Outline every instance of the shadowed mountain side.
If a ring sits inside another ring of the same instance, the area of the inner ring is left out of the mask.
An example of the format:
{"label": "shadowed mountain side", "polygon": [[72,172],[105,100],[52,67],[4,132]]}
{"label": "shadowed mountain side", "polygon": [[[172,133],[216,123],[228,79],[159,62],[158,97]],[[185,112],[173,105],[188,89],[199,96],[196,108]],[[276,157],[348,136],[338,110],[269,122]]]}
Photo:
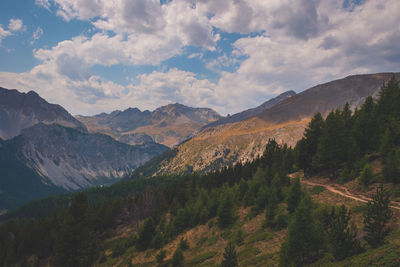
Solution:
{"label": "shadowed mountain side", "polygon": [[0,209],[6,209],[11,208],[33,199],[54,194],[82,189],[97,185],[110,184],[116,182],[153,157],[169,149],[161,144],[149,143],[143,145],[133,146],[118,142],[106,135],[85,133],[73,128],[64,127],[57,124],[47,125],[40,123],[23,130],[21,135],[9,140],[0,142],[0,183],[1,187],[0,196]]}
{"label": "shadowed mountain side", "polygon": [[38,123],[50,124],[55,123],[68,127],[76,128],[82,131],[86,131],[86,127],[67,112],[64,108],[59,105],[49,103],[38,95],[38,94],[32,91],[25,93],[21,93],[16,90],[10,90],[0,87],[0,137],[4,139],[9,139],[20,134],[23,129],[30,127]]}

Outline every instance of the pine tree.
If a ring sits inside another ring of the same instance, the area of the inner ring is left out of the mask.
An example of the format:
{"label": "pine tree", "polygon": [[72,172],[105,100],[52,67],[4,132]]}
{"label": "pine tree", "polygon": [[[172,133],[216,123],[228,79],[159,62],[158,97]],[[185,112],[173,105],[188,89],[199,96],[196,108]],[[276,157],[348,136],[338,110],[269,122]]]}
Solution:
{"label": "pine tree", "polygon": [[351,214],[343,204],[338,211],[333,207],[328,219],[328,235],[329,241],[333,256],[337,260],[341,260],[347,257],[357,253],[361,252],[361,246],[359,240],[356,239],[357,232],[349,227],[349,222],[351,218]]}
{"label": "pine tree", "polygon": [[311,199],[308,195],[305,195],[293,215],[293,217],[289,225],[286,239],[281,248],[280,266],[300,266],[315,261],[320,256],[320,251],[323,247],[323,237],[316,224],[316,220],[312,217],[313,203]]}
{"label": "pine tree", "polygon": [[382,171],[383,173],[384,178],[387,182],[391,182],[396,184],[400,182],[400,149],[392,149],[388,154],[385,161],[385,164]]}
{"label": "pine tree", "polygon": [[376,247],[383,244],[385,238],[389,232],[389,229],[387,228],[387,224],[392,217],[392,212],[390,208],[390,196],[388,192],[381,186],[377,188],[376,194],[372,198],[372,200],[367,203],[367,209],[364,215],[364,230],[367,234],[366,233],[365,239],[372,247]]}
{"label": "pine tree", "polygon": [[229,242],[226,248],[225,247],[224,255],[223,253],[224,258],[221,265],[223,266],[221,267],[234,267],[238,266],[237,257],[235,246],[233,243]]}
{"label": "pine tree", "polygon": [[365,187],[367,187],[370,183],[373,177],[372,169],[370,165],[367,163],[366,163],[363,168],[358,179],[359,184],[360,184]]}
{"label": "pine tree", "polygon": [[278,192],[277,192],[276,188],[271,188],[270,193],[268,198],[268,202],[266,212],[266,226],[271,227],[271,228],[274,227],[274,219],[276,215],[279,202]]}
{"label": "pine tree", "polygon": [[233,198],[230,191],[229,190],[225,190],[223,197],[222,195],[222,200],[218,209],[218,224],[221,228],[225,228],[233,223],[235,219],[233,202]]}
{"label": "pine tree", "polygon": [[137,241],[136,246],[138,250],[144,250],[150,247],[153,237],[153,236],[155,232],[155,228],[153,219],[151,217],[145,220],[143,225],[139,230],[138,238]]}
{"label": "pine tree", "polygon": [[187,250],[189,247],[189,245],[187,239],[186,239],[182,237],[179,244],[178,245],[179,248],[183,251]]}
{"label": "pine tree", "polygon": [[302,191],[299,177],[296,177],[293,181],[289,189],[289,191],[287,197],[287,208],[289,212],[289,213],[293,213],[299,204],[301,200],[302,196]]}
{"label": "pine tree", "polygon": [[172,267],[183,267],[184,265],[184,257],[181,249],[179,248],[177,248],[173,255],[172,260],[171,258],[171,263]]}
{"label": "pine tree", "polygon": [[366,153],[371,152],[378,149],[376,140],[379,140],[379,132],[378,121],[376,117],[376,105],[373,100],[372,96],[368,96],[358,113],[355,122],[352,132],[353,139],[359,153],[359,157],[363,156]]}
{"label": "pine tree", "polygon": [[342,111],[342,115],[344,119],[346,128],[349,130],[351,130],[353,121],[352,118],[352,112],[350,108],[350,106],[348,102],[347,101]]}
{"label": "pine tree", "polygon": [[98,250],[97,239],[97,235],[92,226],[90,220],[89,206],[87,196],[83,193],[78,193],[71,202],[71,205],[68,211],[61,216],[55,235],[55,244],[53,266],[91,266],[93,262],[97,259]]}
{"label": "pine tree", "polygon": [[381,139],[380,143],[379,152],[383,159],[383,163],[386,163],[387,158],[389,154],[394,146],[394,143],[391,131],[389,128],[387,128],[384,133]]}
{"label": "pine tree", "polygon": [[313,118],[305,130],[304,137],[298,142],[296,147],[297,153],[297,163],[299,168],[304,170],[304,174],[307,176],[312,174],[313,170],[311,162],[313,157],[317,151],[318,143],[319,145],[319,140],[322,134],[322,129],[324,125],[324,120],[321,114],[317,113]]}
{"label": "pine tree", "polygon": [[325,125],[322,130],[322,135],[320,141],[318,145],[317,152],[313,158],[312,161],[313,168],[326,171],[331,175],[331,178],[336,178],[339,173],[339,169],[341,168],[348,158],[350,139],[351,141],[349,132],[346,128],[344,119],[341,115],[339,111],[332,112],[326,117]]}
{"label": "pine tree", "polygon": [[400,91],[399,80],[398,82],[393,74],[391,79],[387,83],[383,85],[380,91],[379,98],[377,105],[377,119],[380,123],[380,127],[382,134],[386,128],[390,128],[394,122],[399,121],[400,117]]}
{"label": "pine tree", "polygon": [[164,250],[160,250],[159,254],[156,255],[156,260],[159,265],[161,265],[163,263],[166,256],[166,251]]}

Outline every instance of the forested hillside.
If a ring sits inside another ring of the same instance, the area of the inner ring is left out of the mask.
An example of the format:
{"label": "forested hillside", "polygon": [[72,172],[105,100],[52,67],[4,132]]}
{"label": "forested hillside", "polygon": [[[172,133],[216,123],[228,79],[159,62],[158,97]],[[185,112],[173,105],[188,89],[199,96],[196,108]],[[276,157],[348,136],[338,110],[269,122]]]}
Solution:
{"label": "forested hillside", "polygon": [[[117,184],[106,189],[99,188],[77,194],[69,201],[71,195],[35,203],[38,210],[59,200],[63,209],[40,218],[25,208],[14,214],[14,219],[3,223],[0,229],[0,263],[5,266],[133,266],[236,266],[363,266],[397,266],[400,246],[399,212],[390,208],[390,200],[399,198],[400,165],[400,90],[398,81],[394,78],[382,86],[377,102],[369,96],[361,107],[353,112],[347,104],[342,110],[331,111],[325,119],[317,113],[308,126],[303,137],[293,149],[270,139],[262,156],[253,161],[201,175],[195,173],[185,176],[143,178]],[[373,188],[372,199],[366,204],[338,200],[324,192],[324,187],[302,187],[302,172],[306,177],[325,176],[335,183],[357,183],[361,193]]]}

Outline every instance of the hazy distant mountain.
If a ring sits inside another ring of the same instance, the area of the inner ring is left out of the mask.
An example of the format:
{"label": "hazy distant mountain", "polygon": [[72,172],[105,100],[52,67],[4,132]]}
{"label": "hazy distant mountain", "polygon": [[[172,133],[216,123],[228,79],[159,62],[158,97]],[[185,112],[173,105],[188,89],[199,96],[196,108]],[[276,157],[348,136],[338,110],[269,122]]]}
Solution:
{"label": "hazy distant mountain", "polygon": [[255,108],[252,108],[230,116],[224,117],[203,127],[202,130],[209,127],[213,127],[224,124],[232,123],[240,121],[242,121],[251,117],[259,114],[265,110],[266,110],[270,108],[280,102],[286,99],[295,95],[297,94],[293,91],[287,91],[267,101]]}
{"label": "hazy distant mountain", "polygon": [[[304,129],[316,112],[320,112],[325,115],[332,110],[343,106],[348,101],[353,108],[362,104],[366,97],[370,95],[374,96],[378,94],[383,83],[391,78],[394,73],[382,73],[378,74],[356,75],[315,86],[296,95],[289,97],[258,114],[243,121],[218,125],[213,127],[208,127],[189,140],[176,147],[173,152],[159,156],[139,169],[133,176],[136,176],[144,170],[149,170],[146,174],[163,173],[179,173],[193,170],[200,171],[205,171],[240,162],[244,162],[256,158],[262,153],[269,138],[273,138],[280,143],[285,143],[292,146],[302,137]],[[400,79],[400,74],[396,72],[396,78]]]}
{"label": "hazy distant mountain", "polygon": [[9,139],[20,134],[21,130],[32,126],[38,123],[50,124],[55,123],[68,127],[76,128],[82,131],[86,131],[86,127],[72,116],[61,106],[54,104],[50,104],[36,93],[32,91],[25,93],[21,93],[16,90],[10,90],[0,87],[0,137],[4,139]]}
{"label": "hazy distant mountain", "polygon": [[86,127],[59,105],[50,104],[34,92],[21,93],[16,90],[8,90],[0,87],[0,210],[15,207],[27,201],[50,195],[89,187],[95,185],[113,183],[153,157],[167,150],[166,146],[153,142],[151,136],[129,135],[125,138],[135,139],[142,145],[132,146],[121,143],[106,135],[88,133]]}
{"label": "hazy distant mountain", "polygon": [[150,139],[136,138],[139,136],[148,136],[154,141],[170,147],[174,146],[185,140],[194,134],[203,126],[219,119],[222,118],[218,113],[211,109],[207,108],[195,108],[189,107],[176,103],[163,106],[151,112],[147,110],[143,112],[136,108],[130,108],[123,111],[115,111],[109,114],[103,113],[93,116],[76,116],[77,119],[84,123],[90,132],[97,132],[107,134],[122,142],[134,145]]}
{"label": "hazy distant mountain", "polygon": [[[154,143],[137,146],[132,146],[118,142],[106,135],[86,133],[73,128],[64,127],[57,124],[49,125],[40,123],[21,131],[21,135],[7,141],[3,141],[0,150],[1,159],[9,158],[14,160],[13,166],[9,166],[11,160],[1,161],[1,190],[9,195],[14,196],[11,192],[23,191],[30,196],[34,195],[43,196],[34,191],[30,192],[23,184],[35,183],[38,188],[48,188],[49,193],[75,190],[97,185],[113,183],[153,157],[165,151],[167,147]],[[22,184],[15,184],[15,175],[11,175],[17,166],[23,166],[25,172],[22,177],[18,177]],[[0,210],[2,204],[0,200]]]}

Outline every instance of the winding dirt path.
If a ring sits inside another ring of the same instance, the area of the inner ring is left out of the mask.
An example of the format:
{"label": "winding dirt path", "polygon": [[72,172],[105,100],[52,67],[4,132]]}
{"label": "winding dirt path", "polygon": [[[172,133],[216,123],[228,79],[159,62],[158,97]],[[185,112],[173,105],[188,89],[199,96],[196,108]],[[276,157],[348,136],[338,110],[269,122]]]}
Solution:
{"label": "winding dirt path", "polygon": [[[323,184],[314,182],[307,180],[301,179],[300,181],[301,183],[313,186],[321,186],[323,187],[327,190],[331,192],[347,198],[353,199],[353,200],[365,203],[373,199],[364,195],[355,194],[351,193],[348,189],[342,186],[338,185],[333,186],[329,184]],[[399,202],[391,201],[391,204],[393,204],[389,206],[393,209],[400,210],[400,204]]]}

